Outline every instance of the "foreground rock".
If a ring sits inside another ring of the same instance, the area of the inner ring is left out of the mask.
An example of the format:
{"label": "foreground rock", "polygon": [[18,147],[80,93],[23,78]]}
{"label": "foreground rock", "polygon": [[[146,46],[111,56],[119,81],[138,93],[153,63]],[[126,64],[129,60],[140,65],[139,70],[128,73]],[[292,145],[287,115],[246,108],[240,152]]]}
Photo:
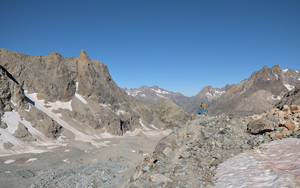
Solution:
{"label": "foreground rock", "polygon": [[215,177],[216,187],[220,188],[223,187],[241,187],[241,185],[244,187],[274,187],[278,188],[285,187],[300,187],[300,173],[299,175],[300,167],[299,165],[300,161],[299,157],[300,147],[300,139],[290,138],[289,139],[279,140],[265,144],[262,144],[260,148],[240,154],[219,165],[216,176]]}
{"label": "foreground rock", "polygon": [[[249,117],[230,118],[223,116],[214,117],[198,115],[194,121],[190,121],[183,125],[175,128],[171,134],[160,141],[156,147],[153,155],[148,157],[136,167],[135,173],[131,178],[126,187],[183,187],[214,187],[217,180],[214,178],[217,172],[216,170],[220,164],[237,155],[246,152],[243,156],[247,156],[247,153],[254,148],[259,148],[261,144],[287,138],[295,138],[300,137],[300,132],[297,126],[290,129],[280,123],[284,118],[289,122],[298,122],[299,113],[285,112],[285,116],[280,116],[283,112],[277,109],[271,109],[267,113]],[[218,187],[228,187],[227,184],[218,183]],[[230,175],[238,173],[233,170]],[[222,175],[217,176],[222,178]]]}

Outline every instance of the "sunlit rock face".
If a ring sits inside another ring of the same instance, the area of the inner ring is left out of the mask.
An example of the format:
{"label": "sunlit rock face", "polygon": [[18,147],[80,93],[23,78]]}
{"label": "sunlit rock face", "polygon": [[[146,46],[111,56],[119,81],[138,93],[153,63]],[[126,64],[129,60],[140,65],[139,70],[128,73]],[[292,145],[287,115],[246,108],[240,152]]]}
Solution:
{"label": "sunlit rock face", "polygon": [[286,187],[300,187],[300,159],[299,155],[300,149],[300,140],[293,138],[275,141],[261,145],[260,149],[256,149],[248,152],[242,153],[231,158],[218,166],[217,172],[215,179],[216,187],[279,187],[277,188]]}

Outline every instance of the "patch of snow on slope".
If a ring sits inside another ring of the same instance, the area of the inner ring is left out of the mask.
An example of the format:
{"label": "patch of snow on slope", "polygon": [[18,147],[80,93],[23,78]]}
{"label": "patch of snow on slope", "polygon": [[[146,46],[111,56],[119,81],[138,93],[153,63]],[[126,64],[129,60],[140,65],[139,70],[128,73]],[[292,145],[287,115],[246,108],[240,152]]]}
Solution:
{"label": "patch of snow on slope", "polygon": [[118,115],[124,114],[122,115],[126,114],[126,112],[122,110],[117,110],[116,113]]}
{"label": "patch of snow on slope", "polygon": [[58,110],[60,108],[65,109],[69,109],[71,111],[73,110],[71,106],[71,102],[73,101],[65,102],[57,101],[55,102],[48,102],[47,105],[51,106],[51,109]]}
{"label": "patch of snow on slope", "polygon": [[24,162],[27,163],[37,160],[37,158],[30,158],[26,161]]}
{"label": "patch of snow on slope", "polygon": [[283,73],[286,73],[289,69],[288,68],[281,71],[285,72]]}
{"label": "patch of snow on slope", "polygon": [[146,130],[147,131],[152,129],[147,128],[145,124],[142,122],[141,117],[139,121],[139,122],[141,125],[143,130]]}
{"label": "patch of snow on slope", "polygon": [[157,93],[156,94],[157,96],[161,98],[164,98],[164,96]]}
{"label": "patch of snow on slope", "polygon": [[5,161],[4,164],[9,164],[14,162],[15,160],[10,159],[10,160]]}
{"label": "patch of snow on slope", "polygon": [[219,95],[217,96],[221,96],[224,92],[225,94],[225,91],[220,91],[214,90],[215,94],[214,92],[214,96]]}
{"label": "patch of snow on slope", "polygon": [[152,88],[151,89],[151,90],[157,93],[162,94],[170,94],[170,92],[166,91],[159,90],[161,89],[156,90]]}
{"label": "patch of snow on slope", "polygon": [[140,93],[142,91],[136,91],[130,95],[135,96],[137,96],[139,92]]}
{"label": "patch of snow on slope", "polygon": [[43,100],[38,100],[35,93],[31,94],[26,94],[27,97],[31,100],[35,102],[35,107],[44,112],[50,117],[56,121],[62,126],[66,129],[72,132],[75,136],[75,140],[81,141],[84,142],[89,142],[93,145],[97,147],[100,147],[107,146],[106,144],[99,142],[97,142],[93,139],[97,139],[94,136],[88,135],[76,129],[61,119],[60,118],[61,115],[60,114],[56,114],[51,111],[51,109],[45,108],[43,102]]}
{"label": "patch of snow on slope", "polygon": [[207,91],[206,96],[210,97],[208,96],[212,96],[212,94],[208,92]]}
{"label": "patch of snow on slope", "polygon": [[270,80],[268,77],[267,80]]}
{"label": "patch of snow on slope", "polygon": [[275,96],[273,94],[272,99],[275,100],[281,100],[281,97],[279,96],[276,97],[278,98],[274,98]]}
{"label": "patch of snow on slope", "polygon": [[77,94],[78,88],[78,82],[76,82],[76,90],[75,95],[82,103],[87,104],[87,101],[83,98],[84,97],[79,94]]}
{"label": "patch of snow on slope", "polygon": [[[1,139],[0,144],[0,156],[4,156],[9,155],[23,153],[41,153],[46,151],[47,150],[35,148],[35,146],[51,145],[59,143],[57,141],[49,139],[40,132],[31,126],[30,122],[20,118],[20,116],[17,111],[14,111],[10,112],[5,112],[3,116],[2,121],[6,123],[8,128],[4,129],[0,129],[0,135]],[[32,142],[24,142],[24,141],[13,136],[14,132],[18,129],[18,125],[19,123],[23,124],[28,130],[37,140],[38,141]],[[9,142],[14,145],[12,146],[13,150],[9,150],[5,149],[4,144]]]}
{"label": "patch of snow on slope", "polygon": [[289,91],[295,88],[296,87],[288,84],[284,84],[284,85]]}
{"label": "patch of snow on slope", "polygon": [[278,81],[279,79],[279,77],[276,73],[275,76]]}

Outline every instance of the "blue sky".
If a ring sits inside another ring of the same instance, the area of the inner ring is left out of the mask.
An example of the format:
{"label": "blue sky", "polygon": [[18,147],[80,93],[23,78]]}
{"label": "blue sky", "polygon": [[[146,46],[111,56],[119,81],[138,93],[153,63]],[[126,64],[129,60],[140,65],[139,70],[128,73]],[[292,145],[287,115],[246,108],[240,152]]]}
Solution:
{"label": "blue sky", "polygon": [[196,95],[203,87],[209,85],[220,88],[228,84],[238,83],[266,65],[270,68],[277,63],[283,68],[300,69],[300,0],[279,1],[275,0],[218,0],[136,0],[118,0],[58,1],[54,0],[48,1],[28,1],[0,0],[0,47],[30,55],[45,55],[51,52],[57,52],[66,57],[79,56],[81,49],[85,50],[91,59],[100,60],[107,65],[113,79],[120,87],[137,88],[144,85],[149,86],[157,85],[170,91],[179,92],[188,96]]}

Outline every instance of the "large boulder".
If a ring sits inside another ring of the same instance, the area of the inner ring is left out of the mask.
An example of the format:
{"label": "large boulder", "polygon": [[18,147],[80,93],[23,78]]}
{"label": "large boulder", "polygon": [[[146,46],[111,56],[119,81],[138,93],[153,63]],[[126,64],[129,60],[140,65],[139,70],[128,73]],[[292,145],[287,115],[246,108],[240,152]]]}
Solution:
{"label": "large boulder", "polygon": [[269,118],[263,117],[263,118],[253,121],[248,124],[248,130],[253,134],[264,134],[262,133],[273,131],[275,128],[275,122],[272,122]]}

